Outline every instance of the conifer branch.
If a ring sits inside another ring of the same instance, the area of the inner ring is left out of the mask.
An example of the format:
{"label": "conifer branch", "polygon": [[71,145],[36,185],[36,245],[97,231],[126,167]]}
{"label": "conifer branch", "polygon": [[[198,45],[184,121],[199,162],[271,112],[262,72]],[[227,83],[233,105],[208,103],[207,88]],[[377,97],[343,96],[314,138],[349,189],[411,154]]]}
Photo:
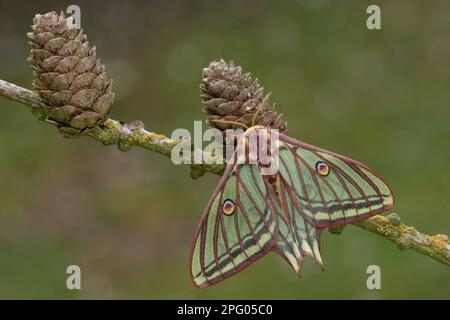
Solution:
{"label": "conifer branch", "polygon": [[[441,234],[430,236],[417,231],[415,227],[404,225],[397,214],[393,213],[387,216],[378,215],[354,224],[363,229],[379,235],[392,241],[402,250],[409,249],[432,258],[450,267],[450,242],[447,235]],[[171,139],[162,134],[151,132],[145,129],[141,121],[126,123],[112,119],[108,119],[100,126],[83,130],[79,136],[88,136],[106,145],[117,145],[121,151],[128,151],[131,147],[136,146],[170,157],[173,149],[180,141]],[[30,107],[35,118],[49,123],[58,127],[59,124],[49,120],[47,116],[51,109],[41,97],[35,92],[0,79],[0,95],[6,98]],[[191,164],[191,177],[196,178],[207,172],[221,175],[224,169],[224,165]]]}

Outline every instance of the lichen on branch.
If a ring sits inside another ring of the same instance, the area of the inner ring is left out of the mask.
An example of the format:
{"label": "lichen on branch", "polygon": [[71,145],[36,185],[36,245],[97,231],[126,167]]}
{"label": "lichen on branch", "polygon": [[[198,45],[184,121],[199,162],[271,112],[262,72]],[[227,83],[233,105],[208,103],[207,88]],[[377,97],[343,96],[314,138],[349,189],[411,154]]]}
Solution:
{"label": "lichen on branch", "polygon": [[[420,232],[414,227],[404,225],[397,214],[391,214],[387,216],[378,215],[354,224],[363,229],[379,235],[394,242],[401,250],[409,249],[422,254],[450,266],[450,242],[447,235],[439,234],[430,236]],[[164,135],[146,130],[142,122],[136,121],[127,124],[113,119],[108,119],[100,126],[83,130],[80,136],[88,136],[106,145],[118,145],[120,150],[127,151],[134,146],[140,147],[170,157],[172,150],[180,141],[169,138]],[[11,100],[27,106],[31,108],[36,119],[48,122],[54,125],[58,126],[46,117],[51,109],[39,95],[32,91],[0,79],[0,95]],[[192,164],[191,169],[191,177],[200,177],[203,173],[209,172],[221,175],[224,169],[224,165]]]}

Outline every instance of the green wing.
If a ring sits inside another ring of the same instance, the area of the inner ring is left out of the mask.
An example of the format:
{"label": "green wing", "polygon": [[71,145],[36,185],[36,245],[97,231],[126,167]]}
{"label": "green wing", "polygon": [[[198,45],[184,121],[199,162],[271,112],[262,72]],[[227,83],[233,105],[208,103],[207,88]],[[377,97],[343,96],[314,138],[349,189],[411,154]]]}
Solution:
{"label": "green wing", "polygon": [[280,154],[279,173],[284,190],[288,194],[297,214],[301,215],[306,221],[319,228],[328,227],[351,223],[361,220],[393,208],[394,200],[391,189],[379,175],[365,165],[356,161],[329,151],[312,146],[284,135],[280,135]]}
{"label": "green wing", "polygon": [[296,214],[296,210],[290,197],[288,190],[285,189],[285,184],[280,183],[281,179],[276,182],[277,195],[271,193],[270,201],[273,205],[274,209],[278,214],[279,236],[277,243],[273,250],[281,255],[294,269],[299,276],[305,255],[309,257],[323,269],[323,265],[319,248],[319,242],[321,230],[310,223],[301,216]]}
{"label": "green wing", "polygon": [[277,214],[278,222],[278,237],[276,245],[271,249],[277,253],[289,264],[293,267],[297,274],[301,273],[300,272],[303,261],[303,257],[299,250],[299,245],[291,227],[282,209],[279,196],[275,192],[273,188],[269,188],[269,194],[268,201],[270,202],[271,206]]}
{"label": "green wing", "polygon": [[278,215],[279,237],[276,245],[273,250],[277,252],[299,273],[305,256],[309,257],[324,269],[320,251],[320,232],[325,227],[331,227],[354,222],[388,210],[393,207],[393,195],[391,190],[384,180],[372,170],[363,164],[332,152],[309,145],[284,135],[280,135],[279,160],[279,170],[276,176],[275,193],[271,194],[270,200],[275,211]]}
{"label": "green wing", "polygon": [[276,242],[278,229],[278,222],[266,199],[267,193],[265,183],[256,165],[237,165],[229,164],[207,205],[194,237],[191,253],[190,269],[192,278],[196,286],[204,288],[223,280],[235,274],[270,251]]}

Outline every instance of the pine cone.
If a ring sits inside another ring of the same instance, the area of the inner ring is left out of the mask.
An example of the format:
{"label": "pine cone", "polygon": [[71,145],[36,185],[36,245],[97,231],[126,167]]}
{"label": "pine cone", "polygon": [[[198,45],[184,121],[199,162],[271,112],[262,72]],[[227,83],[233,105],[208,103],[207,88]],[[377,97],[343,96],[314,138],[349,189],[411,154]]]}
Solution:
{"label": "pine cone", "polygon": [[105,66],[96,59],[96,46],[90,47],[86,36],[82,31],[78,32],[69,18],[66,19],[63,12],[59,15],[54,11],[43,15],[36,15],[33,21],[32,31],[26,35],[30,39],[31,53],[29,58],[35,75],[33,85],[43,99],[44,98],[51,108],[49,119],[57,123],[63,133],[75,135],[88,128],[92,128],[103,123],[107,119],[114,97],[112,90],[112,80],[107,80]]}
{"label": "pine cone", "polygon": [[[268,101],[268,96],[264,96],[264,92],[257,79],[253,81],[250,73],[243,73],[241,67],[236,67],[233,62],[228,63],[221,59],[211,62],[209,66],[203,70],[203,78],[201,86],[202,95],[201,96],[204,107],[203,111],[207,114],[209,125],[220,130],[243,128],[239,124],[249,127],[256,125],[269,126],[282,132],[286,131],[286,123],[282,121],[282,115],[275,112],[275,104],[270,105]],[[255,123],[252,123],[256,113]]]}

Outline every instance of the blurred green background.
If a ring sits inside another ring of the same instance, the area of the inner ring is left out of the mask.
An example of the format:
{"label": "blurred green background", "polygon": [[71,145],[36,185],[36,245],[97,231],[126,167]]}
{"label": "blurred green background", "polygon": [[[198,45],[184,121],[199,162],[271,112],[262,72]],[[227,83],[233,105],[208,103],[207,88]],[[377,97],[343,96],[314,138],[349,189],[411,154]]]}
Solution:
{"label": "blurred green background", "polygon": [[[346,1],[299,1],[156,1],[146,2],[76,1],[81,8],[81,24],[113,79],[116,98],[111,117],[125,121],[142,119],[149,130],[169,134],[173,129],[183,127],[193,130],[193,120],[203,120],[199,95],[200,70],[217,57],[232,60],[258,77],[286,117],[291,136],[341,153],[371,165],[390,182],[396,196],[396,210],[405,222],[428,234],[450,233],[449,142],[450,128],[450,3],[446,1]],[[298,280],[290,267],[275,254],[270,254],[231,279],[205,290],[196,289],[190,280],[188,266],[190,245],[196,225],[218,177],[211,174],[197,180],[190,179],[188,166],[176,166],[160,155],[139,149],[124,153],[88,138],[68,140],[59,135],[53,127],[33,120],[28,108],[0,97],[0,298],[254,298],[296,299],[317,298],[361,299],[394,298],[450,298],[450,268],[411,251],[401,251],[385,239],[350,226],[338,237],[324,231],[322,238],[322,255],[327,269],[324,273],[308,259],[304,266],[302,279]],[[73,1],[12,1],[0,0],[0,78],[30,88],[33,75],[27,61],[28,49],[25,36],[36,13],[65,10]],[[382,30],[372,32],[366,28],[366,6],[375,3],[382,7]],[[66,287],[66,266],[78,264],[82,271],[82,290],[69,291]],[[380,265],[382,274],[382,289],[371,291],[366,288],[366,267],[373,264]]]}

